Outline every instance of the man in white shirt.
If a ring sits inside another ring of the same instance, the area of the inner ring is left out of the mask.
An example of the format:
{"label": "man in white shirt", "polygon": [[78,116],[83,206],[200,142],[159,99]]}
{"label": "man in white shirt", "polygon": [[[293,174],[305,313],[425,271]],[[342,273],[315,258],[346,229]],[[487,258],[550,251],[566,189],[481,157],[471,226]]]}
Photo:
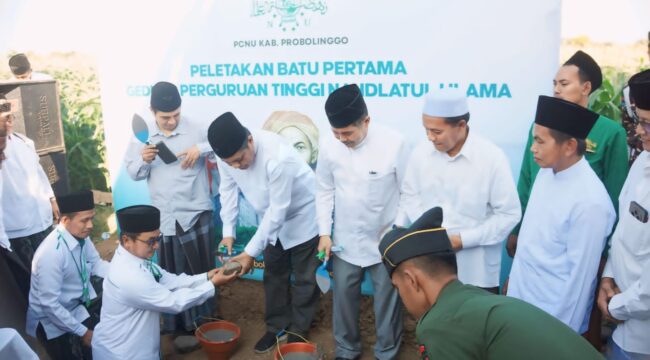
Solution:
{"label": "man in white shirt", "polygon": [[586,149],[586,137],[598,118],[597,114],[579,105],[561,99],[544,96],[539,96],[533,134],[534,141],[531,148],[535,161],[541,168],[535,179],[530,198],[519,234],[517,250],[509,280],[508,295],[531,303],[559,319],[580,334],[586,333],[594,297],[598,266],[607,237],[610,233],[616,217],[613,205],[603,184],[584,157]]}
{"label": "man in white shirt", "polygon": [[60,224],[49,234],[36,251],[33,262],[26,326],[27,334],[42,339],[51,359],[91,359],[90,343],[92,336],[92,329],[97,321],[91,314],[96,314],[91,308],[91,301],[97,297],[90,280],[91,275],[105,277],[109,263],[100,258],[89,236],[92,230],[95,213],[92,191],[88,190],[59,197],[58,202],[63,213]]}
{"label": "man in white shirt", "polygon": [[[255,345],[255,352],[260,353],[267,352],[277,345],[276,337],[284,330],[289,330],[288,342],[298,342],[307,337],[313,318],[318,306],[319,292],[316,285],[315,274],[317,267],[318,228],[316,222],[315,195],[315,174],[299,154],[278,135],[267,131],[258,131],[251,134],[236,118],[232,113],[226,112],[213,121],[208,130],[208,140],[217,156],[221,179],[219,190],[222,204],[221,215],[223,223],[223,239],[221,243],[231,253],[234,241],[236,220],[238,215],[237,199],[240,190],[253,207],[262,221],[242,253],[232,259],[242,264],[242,273],[247,273],[253,264],[253,260],[264,253],[265,320],[267,332]],[[295,281],[291,285],[292,274]]]}
{"label": "man in white shirt", "polygon": [[[6,160],[2,169],[2,174],[4,178],[1,190],[3,194],[1,205],[3,209],[11,209],[11,211],[5,211],[4,218],[5,231],[10,240],[12,249],[22,261],[27,269],[30,269],[34,253],[42,241],[52,230],[52,222],[58,222],[59,210],[50,182],[41,165],[33,141],[23,135],[13,131],[13,123],[14,117],[11,113],[7,119],[8,128],[7,147],[5,151]],[[25,284],[28,289],[29,284]]]}
{"label": "man in white shirt", "polygon": [[[21,258],[12,250],[10,241],[6,233],[3,220],[5,209],[0,206],[0,254],[4,259],[12,274],[15,282],[21,291],[21,295],[26,305],[29,292],[30,267],[25,265]],[[8,124],[11,120],[12,115],[11,110],[12,104],[5,98],[4,94],[0,94],[0,169],[2,168],[5,158],[5,152],[7,144]],[[3,182],[2,173],[0,170],[0,190]],[[0,191],[0,204],[2,204],[2,191]]]}
{"label": "man in white shirt", "polygon": [[403,329],[401,307],[399,297],[382,265],[378,247],[381,237],[391,228],[397,213],[401,185],[408,157],[406,144],[402,136],[395,130],[373,123],[371,127],[367,107],[357,84],[342,86],[330,94],[324,106],[334,137],[321,141],[317,170],[317,210],[320,240],[319,251],[325,252],[325,261],[329,260],[333,242],[344,249],[333,257],[333,274],[334,278],[333,323],[337,359],[353,359],[361,355],[362,347],[359,329],[359,310],[361,294],[361,284],[366,271],[370,274],[373,284],[373,301],[376,323],[377,340],[374,351],[377,359],[395,359],[399,351]]}
{"label": "man in white shirt", "polygon": [[[152,204],[161,211],[161,220],[160,231],[164,234],[159,248],[158,257],[160,266],[171,273],[192,275],[202,273],[214,268],[215,239],[212,212],[213,206],[209,191],[206,157],[212,153],[206,138],[205,127],[194,122],[181,114],[182,99],[176,85],[162,81],[155,84],[151,89],[150,108],[156,121],[150,128],[150,144],[146,145],[134,140],[129,146],[125,159],[127,172],[134,181],[147,181]],[[176,333],[193,332],[196,324],[213,315],[213,302],[207,302],[175,316],[167,315],[163,316],[163,328],[165,332]],[[179,159],[168,164],[161,159],[155,144],[163,142]]]}
{"label": "man in white shirt", "polygon": [[598,306],[607,319],[618,324],[612,336],[608,352],[608,359],[650,359],[650,345],[648,338],[650,331],[650,225],[648,221],[648,211],[650,204],[650,70],[646,70],[633,76],[629,82],[630,94],[635,106],[635,115],[637,123],[636,132],[642,142],[644,150],[637,158],[630,171],[619,198],[619,221],[611,240],[611,247],[598,294]]}
{"label": "man in white shirt", "polygon": [[30,63],[28,59],[24,53],[20,53],[12,56],[9,60],[9,66],[11,71],[13,75],[16,80],[52,80],[53,78],[49,75],[33,71]]}
{"label": "man in white shirt", "polygon": [[465,94],[457,89],[444,89],[427,96],[424,107],[422,121],[429,141],[434,144],[422,143],[411,154],[402,188],[402,197],[396,225],[405,226],[416,219],[428,209],[437,206],[442,207],[444,214],[444,225],[447,229],[453,248],[457,253],[458,277],[461,282],[483,288],[494,293],[498,293],[501,258],[501,244],[521,217],[520,205],[508,160],[501,149],[469,128],[468,123],[470,115]]}
{"label": "man in white shirt", "polygon": [[160,313],[176,314],[211,299],[215,294],[215,286],[222,285],[235,278],[237,274],[224,275],[219,268],[195,275],[177,274],[169,273],[151,261],[161,239],[160,224],[160,212],[157,208],[147,205],[137,205],[118,210],[116,214],[121,231],[120,241],[103,284],[103,294],[101,314],[101,320],[95,329],[92,341],[92,353],[95,360],[109,359],[114,360],[134,359],[143,360],[160,359]]}
{"label": "man in white shirt", "polygon": [[28,300],[31,263],[34,252],[42,240],[52,230],[53,210],[58,217],[58,208],[50,184],[40,164],[32,142],[23,136],[12,133],[14,116],[12,110],[13,102],[7,100],[4,94],[0,94],[0,119],[1,123],[0,134],[4,139],[5,146],[2,156],[4,161],[0,171],[2,179],[0,183],[0,204],[4,212],[2,217],[3,237],[7,241],[2,241],[2,248],[17,284],[21,290],[21,296],[26,304]]}

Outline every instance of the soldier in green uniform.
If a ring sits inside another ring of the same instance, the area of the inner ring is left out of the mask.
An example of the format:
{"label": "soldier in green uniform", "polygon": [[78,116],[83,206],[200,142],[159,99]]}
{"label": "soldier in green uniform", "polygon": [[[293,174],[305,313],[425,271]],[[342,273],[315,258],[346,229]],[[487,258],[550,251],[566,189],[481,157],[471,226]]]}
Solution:
{"label": "soldier in green uniform", "polygon": [[[615,208],[618,213],[618,197],[629,170],[628,159],[627,137],[624,129],[620,124],[604,116],[600,115],[586,139],[587,147],[585,157],[594,171],[604,184]],[[561,66],[553,81],[554,97],[575,103],[587,108],[590,95],[602,85],[602,72],[597,63],[586,53],[578,51]],[[530,149],[533,142],[531,130],[524,152],[517,188],[522,208],[522,214],[525,212],[533,184],[540,167],[534,160],[533,155]],[[512,258],[516,251],[516,244],[519,226],[516,226],[507,242],[508,253]]]}
{"label": "soldier in green uniform", "polygon": [[422,359],[498,359],[503,360],[524,358],[528,360],[543,359],[602,359],[601,355],[585,340],[564,324],[542,310],[517,299],[492,294],[479,288],[461,283],[457,278],[456,258],[445,229],[441,228],[442,220],[442,208],[434,208],[424,213],[409,229],[398,228],[385,235],[379,246],[383,262],[408,311],[418,319],[416,334]]}

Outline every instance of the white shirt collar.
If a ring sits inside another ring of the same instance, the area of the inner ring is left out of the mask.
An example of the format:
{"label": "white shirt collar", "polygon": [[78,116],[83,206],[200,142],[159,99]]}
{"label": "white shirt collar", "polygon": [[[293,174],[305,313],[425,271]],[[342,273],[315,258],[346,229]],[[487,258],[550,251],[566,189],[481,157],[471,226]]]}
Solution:
{"label": "white shirt collar", "polygon": [[[58,224],[55,229],[57,232],[60,239],[63,239],[65,242],[70,251],[72,251],[75,247],[79,246],[79,240],[72,235],[67,230],[62,224]],[[89,240],[89,238],[88,237],[83,240]]]}
{"label": "white shirt collar", "polygon": [[445,158],[449,161],[453,161],[457,159],[461,156],[469,160],[472,160],[476,154],[474,153],[475,145],[474,136],[472,136],[468,128],[467,136],[463,145],[458,153],[454,157],[450,156],[445,152],[438,151],[433,144],[433,153]]}
{"label": "white shirt collar", "polygon": [[583,155],[580,160],[566,169],[563,170],[554,174],[555,179],[560,180],[567,179],[572,177],[574,173],[581,171],[584,167],[585,165],[589,166],[587,162],[584,157]]}

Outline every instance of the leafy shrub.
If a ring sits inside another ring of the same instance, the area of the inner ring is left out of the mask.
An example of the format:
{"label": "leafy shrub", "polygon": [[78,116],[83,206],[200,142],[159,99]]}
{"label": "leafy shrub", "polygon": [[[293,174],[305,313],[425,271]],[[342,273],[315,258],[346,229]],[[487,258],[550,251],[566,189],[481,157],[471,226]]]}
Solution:
{"label": "leafy shrub", "polygon": [[108,172],[106,166],[106,151],[104,141],[104,133],[98,80],[94,71],[73,71],[65,69],[50,69],[49,73],[59,81],[60,91],[61,113],[67,157],[69,178],[71,190],[92,189],[109,191]]}

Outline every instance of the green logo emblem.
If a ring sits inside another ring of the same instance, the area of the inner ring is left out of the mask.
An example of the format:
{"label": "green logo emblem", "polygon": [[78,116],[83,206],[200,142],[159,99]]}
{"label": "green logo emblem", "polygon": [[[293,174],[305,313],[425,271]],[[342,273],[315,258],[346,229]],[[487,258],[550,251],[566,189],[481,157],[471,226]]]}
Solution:
{"label": "green logo emblem", "polygon": [[327,11],[327,5],[325,0],[252,0],[252,6],[251,17],[267,16],[267,26],[272,28],[276,27],[285,31],[295,31],[301,27],[305,27],[310,26],[311,22],[310,15],[315,14],[324,15]]}

